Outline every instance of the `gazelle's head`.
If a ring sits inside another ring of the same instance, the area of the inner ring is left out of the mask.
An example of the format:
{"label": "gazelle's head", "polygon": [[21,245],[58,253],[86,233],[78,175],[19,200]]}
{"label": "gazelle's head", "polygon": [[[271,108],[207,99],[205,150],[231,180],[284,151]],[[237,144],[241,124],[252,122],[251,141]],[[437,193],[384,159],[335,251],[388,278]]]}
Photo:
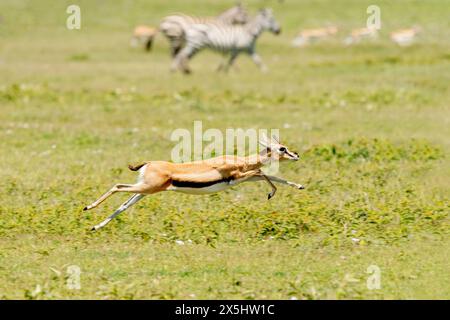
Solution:
{"label": "gazelle's head", "polygon": [[265,147],[268,153],[270,153],[271,158],[280,161],[289,160],[296,161],[300,158],[298,153],[293,151],[289,150],[287,146],[281,144],[275,136],[269,139],[266,135],[262,135],[259,141],[260,144]]}
{"label": "gazelle's head", "polygon": [[281,32],[281,28],[278,22],[276,21],[274,16],[272,10],[267,8],[262,8],[259,12],[257,16],[260,22],[263,29],[266,30],[270,31],[275,34],[277,35]]}

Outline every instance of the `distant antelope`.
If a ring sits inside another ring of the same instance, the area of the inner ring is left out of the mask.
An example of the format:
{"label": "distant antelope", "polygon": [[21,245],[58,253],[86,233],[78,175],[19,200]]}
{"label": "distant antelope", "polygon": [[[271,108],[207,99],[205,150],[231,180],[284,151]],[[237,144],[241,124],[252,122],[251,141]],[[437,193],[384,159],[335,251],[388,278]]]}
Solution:
{"label": "distant antelope", "polygon": [[305,189],[302,185],[274,176],[265,175],[260,168],[272,161],[299,160],[299,155],[295,152],[290,151],[286,146],[281,144],[275,137],[269,139],[264,135],[260,141],[264,148],[260,153],[244,157],[227,155],[204,160],[186,163],[175,163],[163,161],[148,161],[136,166],[129,165],[129,169],[133,171],[139,171],[138,181],[134,184],[116,184],[106,193],[90,205],[83,209],[88,210],[96,207],[113,194],[117,192],[129,192],[134,194],[125,202],[110,216],[91,230],[97,230],[105,226],[116,216],[140,200],[146,195],[164,191],[173,191],[192,194],[207,194],[221,191],[244,182],[265,180],[272,188],[267,199],[271,199],[277,190],[273,182],[284,184],[300,189]]}
{"label": "distant antelope", "polygon": [[267,68],[255,50],[256,41],[263,31],[270,31],[275,34],[279,34],[281,30],[270,9],[261,9],[254,18],[244,25],[228,25],[218,22],[208,22],[193,24],[188,24],[183,26],[186,37],[186,45],[176,56],[172,64],[172,71],[179,69],[185,73],[189,73],[190,71],[187,65],[188,61],[198,52],[204,48],[209,48],[222,53],[229,55],[229,60],[219,66],[219,70],[223,70],[227,71],[232,65],[237,57],[241,53],[248,53],[256,65],[264,72]]}
{"label": "distant antelope", "polygon": [[413,43],[417,35],[421,30],[420,27],[415,26],[415,27],[407,29],[403,29],[392,32],[390,35],[391,40],[401,46],[407,46]]}
{"label": "distant antelope", "polygon": [[338,28],[334,26],[330,26],[328,27],[316,29],[305,29],[300,32],[296,38],[292,41],[292,45],[296,47],[300,47],[319,40],[330,36],[335,34],[338,32]]}
{"label": "distant antelope", "polygon": [[348,45],[354,44],[359,42],[363,39],[365,38],[369,38],[373,39],[378,37],[378,30],[375,28],[370,28],[364,27],[366,28],[361,28],[352,30],[350,35],[344,40],[344,43]]}
{"label": "distant antelope", "polygon": [[133,34],[131,41],[131,46],[136,46],[140,44],[143,44],[146,50],[150,52],[152,45],[153,41],[158,31],[156,28],[151,27],[143,25],[139,25],[134,29]]}
{"label": "distant antelope", "polygon": [[175,57],[185,44],[185,26],[191,24],[201,23],[214,21],[218,21],[225,24],[234,25],[245,24],[248,20],[248,14],[244,7],[239,2],[237,5],[227,10],[216,17],[197,17],[184,14],[175,14],[167,16],[163,19],[159,27],[159,29],[164,36],[169,40],[172,57]]}

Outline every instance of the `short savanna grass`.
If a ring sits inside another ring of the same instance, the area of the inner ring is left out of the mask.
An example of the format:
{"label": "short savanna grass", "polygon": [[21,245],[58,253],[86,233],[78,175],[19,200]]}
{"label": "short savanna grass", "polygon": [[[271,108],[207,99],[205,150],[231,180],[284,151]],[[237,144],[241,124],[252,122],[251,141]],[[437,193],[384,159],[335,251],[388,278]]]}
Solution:
{"label": "short savanna grass", "polygon": [[[382,14],[381,38],[346,48],[340,43],[350,29],[364,26],[368,1],[263,1],[264,5],[272,7],[284,30],[279,37],[265,33],[258,43],[258,50],[270,70],[262,75],[247,57],[242,56],[228,75],[214,72],[222,57],[209,52],[202,52],[192,60],[192,76],[169,73],[170,61],[166,39],[158,35],[152,53],[128,47],[132,27],[141,22],[156,25],[165,14],[178,11],[211,16],[235,3],[228,1],[78,1],[82,11],[82,30],[69,31],[65,28],[66,10],[71,1],[5,1],[0,2],[0,163],[0,298],[58,299],[75,298],[97,299],[234,298],[257,299],[373,299],[409,298],[444,299],[450,298],[448,217],[449,209],[450,63],[450,28],[447,8],[442,1],[378,1]],[[163,193],[147,197],[96,234],[88,230],[111,213],[127,196],[117,194],[97,209],[85,213],[81,209],[117,182],[134,182],[137,176],[125,167],[143,160],[169,160],[174,143],[169,137],[176,128],[193,129],[193,121],[202,120],[204,128],[279,128],[282,142],[302,155],[299,162],[282,164],[280,176],[307,186],[302,191],[280,186],[274,198],[267,202],[267,184],[244,184],[223,193],[206,196]],[[321,27],[327,23],[337,24],[341,30],[336,37],[301,49],[290,47],[290,41],[301,28]],[[388,40],[389,31],[418,24],[424,29],[415,45],[401,49]],[[381,269],[381,289],[369,290],[366,285],[368,266],[375,265]],[[74,264],[81,268],[81,290],[69,290],[67,267]],[[262,4],[256,0],[245,2],[253,13]]]}

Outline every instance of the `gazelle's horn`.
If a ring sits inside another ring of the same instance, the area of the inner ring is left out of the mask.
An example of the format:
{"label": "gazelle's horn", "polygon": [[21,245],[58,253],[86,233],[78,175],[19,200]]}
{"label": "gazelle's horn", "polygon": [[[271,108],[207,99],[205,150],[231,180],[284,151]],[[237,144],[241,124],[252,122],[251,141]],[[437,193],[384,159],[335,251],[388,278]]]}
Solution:
{"label": "gazelle's horn", "polygon": [[270,147],[270,142],[269,142],[267,137],[265,133],[262,133],[259,140],[259,143],[263,146],[267,148]]}
{"label": "gazelle's horn", "polygon": [[277,143],[279,144],[279,140],[278,137],[277,137],[274,135],[272,135],[272,139]]}

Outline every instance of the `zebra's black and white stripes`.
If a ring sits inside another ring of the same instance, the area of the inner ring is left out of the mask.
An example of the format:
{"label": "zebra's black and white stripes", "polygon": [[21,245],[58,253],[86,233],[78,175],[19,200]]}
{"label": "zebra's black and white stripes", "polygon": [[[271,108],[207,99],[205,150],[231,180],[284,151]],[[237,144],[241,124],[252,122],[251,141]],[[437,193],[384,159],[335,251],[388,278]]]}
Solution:
{"label": "zebra's black and white stripes", "polygon": [[174,58],[182,48],[185,42],[185,30],[189,25],[206,23],[218,21],[224,24],[233,25],[241,25],[248,22],[248,15],[246,9],[240,4],[237,5],[225,11],[215,18],[197,17],[181,14],[175,14],[165,17],[161,23],[159,29],[169,41],[172,55]]}
{"label": "zebra's black and white stripes", "polygon": [[270,9],[262,9],[253,19],[244,25],[230,25],[222,23],[218,21],[206,21],[194,23],[190,23],[179,21],[184,33],[185,41],[185,46],[176,56],[172,65],[172,70],[179,69],[188,74],[190,71],[187,65],[189,59],[193,57],[197,52],[204,48],[209,48],[223,53],[229,55],[229,60],[220,67],[226,71],[233,63],[238,55],[243,52],[249,54],[253,60],[260,68],[263,72],[267,69],[259,56],[255,51],[255,47],[256,41],[263,31],[267,30],[277,34],[282,30],[276,21]]}

